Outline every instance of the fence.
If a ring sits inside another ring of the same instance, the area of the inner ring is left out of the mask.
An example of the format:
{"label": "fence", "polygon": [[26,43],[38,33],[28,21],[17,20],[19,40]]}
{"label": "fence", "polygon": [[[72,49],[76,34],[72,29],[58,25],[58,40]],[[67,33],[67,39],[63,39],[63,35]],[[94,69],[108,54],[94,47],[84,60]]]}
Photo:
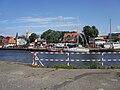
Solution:
{"label": "fence", "polygon": [[[31,52],[33,55],[33,60],[32,64],[38,65],[36,64],[38,64],[37,61],[39,61],[39,63],[43,66],[45,65],[41,62],[44,61],[52,61],[50,62],[54,61],[58,62],[56,61],[67,62],[68,67],[70,64],[68,63],[73,62],[93,62],[97,61],[98,62],[102,62],[102,63],[102,67],[104,63],[103,62],[108,61],[108,62],[112,61],[110,62],[120,61],[120,52],[83,52],[75,53],[69,52],[71,53],[67,52]],[[39,53],[40,57],[37,56]],[[48,55],[49,55],[49,57],[45,56]]]}

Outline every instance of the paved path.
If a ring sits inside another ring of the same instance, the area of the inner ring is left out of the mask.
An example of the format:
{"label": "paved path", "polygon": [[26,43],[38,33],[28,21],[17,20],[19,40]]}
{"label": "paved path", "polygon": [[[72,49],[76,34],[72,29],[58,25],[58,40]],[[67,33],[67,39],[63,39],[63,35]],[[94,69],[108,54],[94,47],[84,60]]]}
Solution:
{"label": "paved path", "polygon": [[118,74],[116,73],[120,73],[120,69],[112,69],[106,70],[108,69],[103,70],[99,69],[62,69],[44,68],[34,68],[27,66],[29,65],[13,63],[13,62],[0,61],[0,90],[120,90],[120,77],[116,75]]}

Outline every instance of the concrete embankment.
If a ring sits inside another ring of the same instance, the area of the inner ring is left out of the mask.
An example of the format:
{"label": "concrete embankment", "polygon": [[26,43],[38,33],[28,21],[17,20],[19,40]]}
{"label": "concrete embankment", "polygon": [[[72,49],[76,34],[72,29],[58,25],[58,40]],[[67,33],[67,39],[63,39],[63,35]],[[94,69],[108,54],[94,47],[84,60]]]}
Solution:
{"label": "concrete embankment", "polygon": [[[50,51],[46,48],[0,48],[0,50],[18,50],[31,51]],[[90,50],[90,52],[120,52],[120,49],[112,49],[98,48],[89,48]]]}
{"label": "concrete embankment", "polygon": [[30,48],[32,49],[28,48],[0,48],[0,50],[18,50],[31,51],[48,51],[48,49],[44,48]]}
{"label": "concrete embankment", "polygon": [[17,63],[4,61],[0,61],[0,90],[119,90],[120,88],[120,69],[99,69],[63,69],[45,68],[34,68],[29,66],[29,65],[21,63]]}

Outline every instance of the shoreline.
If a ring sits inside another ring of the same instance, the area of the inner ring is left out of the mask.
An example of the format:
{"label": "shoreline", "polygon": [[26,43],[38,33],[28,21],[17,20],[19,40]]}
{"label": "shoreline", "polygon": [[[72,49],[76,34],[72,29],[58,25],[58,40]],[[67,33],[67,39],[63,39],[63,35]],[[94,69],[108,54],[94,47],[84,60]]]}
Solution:
{"label": "shoreline", "polygon": [[[17,50],[30,51],[44,51],[51,52],[46,48],[30,48],[32,49],[26,48],[0,48],[0,50]],[[88,52],[120,52],[120,49],[111,49],[97,48],[90,48],[90,51]]]}

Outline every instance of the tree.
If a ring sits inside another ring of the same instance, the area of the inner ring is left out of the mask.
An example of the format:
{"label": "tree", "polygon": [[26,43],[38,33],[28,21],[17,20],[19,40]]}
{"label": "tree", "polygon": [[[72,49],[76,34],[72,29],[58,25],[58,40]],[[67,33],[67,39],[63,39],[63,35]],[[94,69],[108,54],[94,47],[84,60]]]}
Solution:
{"label": "tree", "polygon": [[90,27],[91,26],[85,26],[84,28],[83,26],[83,31],[81,31],[85,34],[87,41],[88,42],[89,42],[89,38],[92,37],[93,38],[97,37],[99,33],[98,29],[94,26]]}
{"label": "tree", "polygon": [[41,38],[45,39],[45,41],[46,39],[48,43],[57,43],[62,41],[63,39],[64,34],[69,32],[65,31],[57,31],[49,29],[50,30],[45,31],[41,36]]}
{"label": "tree", "polygon": [[43,39],[47,40],[48,43],[55,43],[59,42],[59,41],[61,34],[59,31],[57,31],[49,29],[50,30],[48,30],[41,35],[41,38],[45,38]]}
{"label": "tree", "polygon": [[94,26],[92,26],[92,35],[93,37],[97,37],[99,33],[98,29]]}
{"label": "tree", "polygon": [[35,38],[36,40],[38,36],[36,35],[38,34],[32,33],[29,38],[30,42],[30,43],[35,41]]}
{"label": "tree", "polygon": [[91,37],[97,37],[99,33],[98,29],[94,26],[90,27],[91,26],[85,26],[84,28],[83,26],[83,31],[86,36]]}

